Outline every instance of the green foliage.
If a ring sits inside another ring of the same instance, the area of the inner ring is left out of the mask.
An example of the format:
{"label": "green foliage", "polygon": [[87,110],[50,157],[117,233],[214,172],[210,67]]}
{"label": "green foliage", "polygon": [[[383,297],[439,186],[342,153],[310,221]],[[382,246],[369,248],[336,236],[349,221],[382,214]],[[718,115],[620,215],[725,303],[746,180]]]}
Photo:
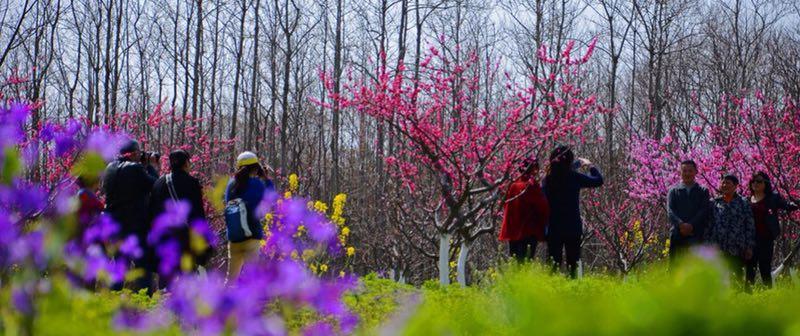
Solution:
{"label": "green foliage", "polygon": [[97,179],[106,167],[105,161],[98,153],[89,152],[79,158],[71,168],[71,174],[74,176],[82,176],[91,180]]}
{"label": "green foliage", "polygon": [[373,272],[361,279],[361,283],[358,289],[345,297],[345,302],[359,317],[359,333],[364,334],[375,334],[375,329],[387,321],[393,313],[397,311],[398,306],[403,303],[409,296],[416,292],[413,287],[407,285],[403,285],[391,280],[378,278]]}
{"label": "green foliage", "polygon": [[776,289],[747,294],[731,286],[724,267],[713,261],[691,260],[675,272],[669,273],[660,265],[622,279],[604,275],[592,275],[580,280],[569,280],[561,276],[555,276],[538,266],[511,267],[503,272],[492,286],[463,288],[453,287],[425,290],[425,299],[407,325],[404,334],[465,335],[515,335],[519,334],[596,335],[619,335],[636,334],[659,335],[740,335],[773,334],[800,335],[800,292],[787,282]]}
{"label": "green foliage", "polygon": [[20,158],[19,152],[16,148],[12,147],[8,147],[3,150],[3,155],[0,155],[0,183],[9,184],[13,178],[17,176],[21,172],[23,168],[23,164]]}
{"label": "green foliage", "polygon": [[[358,288],[347,295],[344,302],[361,318],[357,334],[372,335],[387,329],[401,329],[402,335],[501,335],[538,334],[577,335],[760,335],[765,334],[800,335],[800,290],[796,289],[799,280],[790,277],[771,290],[757,289],[754,294],[747,294],[731,285],[725,269],[718,261],[691,260],[676,271],[667,273],[665,265],[657,265],[625,278],[609,275],[591,275],[579,280],[570,280],[560,275],[552,275],[541,265],[509,265],[481,284],[465,288],[454,285],[442,287],[432,283],[418,288],[378,278],[374,273],[361,278]],[[121,334],[112,327],[111,319],[122,306],[153,310],[162,300],[160,293],[151,298],[142,293],[90,292],[69,289],[65,281],[55,278],[51,290],[36,303],[37,315],[33,329],[37,335],[96,335]],[[16,334],[20,327],[7,292],[0,292],[0,334]],[[292,333],[297,334],[306,326],[322,318],[309,311],[285,311],[279,305],[270,308],[286,316]],[[179,328],[173,326],[165,331],[159,331],[159,335],[180,334]]]}

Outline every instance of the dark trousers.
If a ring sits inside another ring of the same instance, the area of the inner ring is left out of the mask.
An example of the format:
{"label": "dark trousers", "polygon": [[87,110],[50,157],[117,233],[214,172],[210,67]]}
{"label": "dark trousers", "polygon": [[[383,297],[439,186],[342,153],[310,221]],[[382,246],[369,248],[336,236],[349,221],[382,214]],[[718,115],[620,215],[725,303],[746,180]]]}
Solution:
{"label": "dark trousers", "polygon": [[772,268],[772,261],[774,253],[774,240],[767,238],[758,238],[753,253],[753,258],[747,262],[746,269],[746,278],[748,286],[752,286],[755,282],[756,272],[756,268],[758,268],[762,281],[766,287],[771,288],[773,283],[771,274]]}
{"label": "dark trousers", "polygon": [[560,267],[563,259],[562,256],[562,252],[566,250],[566,261],[571,278],[577,278],[577,263],[581,256],[581,236],[573,237],[552,235],[548,237],[548,254],[552,264],[552,268],[554,272],[561,268]]}
{"label": "dark trousers", "polygon": [[[722,251],[722,255],[729,268],[731,272],[730,277],[731,283],[735,288],[742,289],[742,285],[744,285],[744,273],[745,261],[743,257],[739,255],[735,255],[724,251]],[[747,290],[747,287],[744,288]]]}
{"label": "dark trousers", "polygon": [[525,261],[532,261],[536,253],[537,241],[535,237],[530,237],[521,240],[517,240],[509,241],[509,247],[510,255],[517,260],[517,262],[521,263]]}
{"label": "dark trousers", "polygon": [[688,253],[691,247],[703,243],[698,240],[692,238],[682,237],[673,235],[670,237],[669,256],[669,265],[671,269],[674,268],[676,261],[678,260],[687,253]]}

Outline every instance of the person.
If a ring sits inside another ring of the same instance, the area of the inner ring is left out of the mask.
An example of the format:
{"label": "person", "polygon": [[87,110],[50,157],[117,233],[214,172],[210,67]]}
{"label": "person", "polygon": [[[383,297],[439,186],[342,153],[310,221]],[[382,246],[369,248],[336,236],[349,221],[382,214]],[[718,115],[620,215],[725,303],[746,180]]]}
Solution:
{"label": "person", "polygon": [[82,175],[77,177],[75,182],[77,187],[79,188],[76,194],[78,202],[78,208],[77,213],[78,225],[73,238],[82,239],[85,231],[101,213],[105,207],[103,201],[98,197],[96,193],[100,185],[100,179],[95,176],[91,176]]}
{"label": "person", "polygon": [[261,243],[264,238],[264,232],[260,221],[255,215],[256,209],[266,193],[274,191],[274,186],[272,182],[267,176],[259,161],[258,157],[252,152],[246,151],[237,156],[237,170],[234,177],[230,179],[225,192],[224,200],[226,204],[232,200],[239,198],[244,202],[247,212],[247,224],[252,235],[243,241],[230,241],[229,235],[228,250],[228,265],[226,281],[233,281],[237,279],[245,262],[257,256]]}
{"label": "person", "polygon": [[739,182],[738,178],[730,173],[722,177],[719,191],[721,195],[715,198],[712,203],[712,221],[705,233],[705,237],[708,243],[719,248],[732,270],[732,275],[737,282],[741,281],[742,271],[746,262],[752,258],[755,241],[755,226],[752,212],[749,202],[737,193]]}
{"label": "person", "polygon": [[[183,150],[176,150],[169,154],[170,173],[162,176],[154,183],[150,204],[150,215],[153,220],[165,211],[165,202],[184,200],[190,204],[190,210],[187,219],[187,225],[179,228],[167,235],[177,237],[181,247],[182,255],[188,255],[192,257],[192,269],[196,269],[200,266],[205,266],[212,252],[209,247],[200,252],[191,250],[189,224],[207,220],[206,213],[204,208],[202,187],[200,181],[190,174],[191,168],[190,154]],[[159,279],[159,287],[164,288],[168,283],[167,279]]]}
{"label": "person", "polygon": [[756,269],[758,269],[765,287],[771,288],[773,283],[771,273],[774,248],[774,241],[780,236],[781,230],[778,218],[779,210],[790,211],[798,210],[798,205],[783,198],[780,194],[775,192],[768,176],[765,172],[760,171],[752,175],[749,185],[750,195],[750,204],[754,219],[756,236],[753,258],[749,260],[746,266],[746,277],[748,288],[755,283]]}
{"label": "person", "polygon": [[671,225],[671,230],[669,250],[669,263],[673,266],[678,256],[684,253],[692,246],[702,243],[705,230],[709,219],[710,195],[708,190],[696,182],[696,176],[698,172],[697,164],[692,160],[681,161],[680,168],[681,183],[670,188],[667,197],[667,209],[668,219]]}
{"label": "person", "polygon": [[[583,231],[583,225],[580,213],[580,190],[586,188],[596,188],[602,186],[604,182],[603,177],[598,168],[585,158],[580,158],[576,161],[573,151],[568,146],[559,146],[552,151],[549,157],[549,172],[545,178],[543,187],[550,209],[550,213],[547,237],[549,258],[553,264],[553,271],[559,270],[562,262],[562,252],[566,251],[566,260],[571,277],[576,279],[578,262],[581,255],[581,243]],[[589,167],[589,176],[575,170],[579,167]]]}
{"label": "person", "polygon": [[535,254],[538,241],[545,242],[545,229],[549,215],[549,205],[536,178],[539,171],[539,165],[535,158],[525,158],[518,169],[521,174],[508,188],[504,202],[504,215],[499,237],[500,241],[508,241],[510,254],[514,258],[520,263],[526,260],[532,260]]}
{"label": "person", "polygon": [[[109,164],[105,170],[102,188],[106,197],[106,205],[105,210],[120,227],[120,238],[124,239],[132,235],[136,236],[140,245],[143,246],[150,227],[149,220],[149,194],[158,176],[156,167],[157,161],[156,156],[145,157],[140,149],[139,143],[135,140],[130,140],[120,150],[118,158]],[[134,283],[134,290],[148,289],[148,294],[152,294],[152,272],[155,266],[153,262],[153,252],[143,247],[144,252],[142,257],[133,261],[134,267],[141,269],[143,273]],[[122,282],[111,286],[115,290],[122,290]]]}

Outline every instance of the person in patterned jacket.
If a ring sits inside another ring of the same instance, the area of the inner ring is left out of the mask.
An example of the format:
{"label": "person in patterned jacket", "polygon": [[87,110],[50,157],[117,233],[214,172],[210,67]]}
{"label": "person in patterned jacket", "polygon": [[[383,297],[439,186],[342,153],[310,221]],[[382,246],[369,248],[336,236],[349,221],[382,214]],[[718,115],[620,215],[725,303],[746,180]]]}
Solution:
{"label": "person in patterned jacket", "polygon": [[710,228],[706,232],[706,242],[718,247],[731,264],[733,275],[737,281],[743,280],[743,269],[745,262],[752,258],[755,245],[755,226],[752,211],[749,202],[737,193],[739,182],[737,177],[731,174],[723,176],[719,190],[721,195],[712,201],[712,220]]}

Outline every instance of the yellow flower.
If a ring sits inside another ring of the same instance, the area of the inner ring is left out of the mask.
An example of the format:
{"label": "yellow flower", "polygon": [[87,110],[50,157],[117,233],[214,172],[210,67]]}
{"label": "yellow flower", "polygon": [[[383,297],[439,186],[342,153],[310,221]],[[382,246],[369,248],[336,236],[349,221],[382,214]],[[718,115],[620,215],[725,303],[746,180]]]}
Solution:
{"label": "yellow flower", "polygon": [[187,272],[193,269],[194,265],[193,259],[190,254],[184,253],[181,258],[180,262],[181,266],[181,269],[185,272]]}
{"label": "yellow flower", "polygon": [[662,251],[662,255],[665,257],[669,255],[669,252],[671,241],[668,237],[667,240],[665,242],[665,246],[663,250]]}
{"label": "yellow flower", "polygon": [[327,212],[328,208],[327,204],[323,202],[319,201],[316,201],[313,205],[314,210],[320,213],[324,214]]}
{"label": "yellow flower", "polygon": [[315,256],[315,251],[311,249],[306,249],[303,251],[302,258],[303,260],[307,260]]}
{"label": "yellow flower", "polygon": [[345,276],[345,272],[344,271],[340,271],[339,273],[339,277],[342,278],[346,277]]}
{"label": "yellow flower", "polygon": [[350,257],[354,256],[355,252],[355,248],[351,246],[352,247],[347,247],[346,252],[347,256]]}
{"label": "yellow flower", "polygon": [[286,191],[284,194],[284,198],[287,199],[291,198],[292,196],[292,192],[290,191]]}
{"label": "yellow flower", "polygon": [[297,230],[294,236],[296,237],[300,237],[305,231],[305,226],[303,225],[299,225],[297,228]]}
{"label": "yellow flower", "polygon": [[314,273],[318,273],[317,272],[318,269],[316,265],[312,264],[309,265],[310,270]]}
{"label": "yellow flower", "polygon": [[299,187],[299,183],[298,176],[295,174],[290,174],[288,180],[289,178],[289,191],[293,192],[297,192],[297,191]]}
{"label": "yellow flower", "polygon": [[293,250],[291,254],[291,258],[294,260],[297,260],[299,257],[298,252],[295,250]]}
{"label": "yellow flower", "polygon": [[340,226],[344,225],[345,221],[343,215],[344,211],[344,207],[347,198],[346,194],[342,193],[341,194],[337,194],[334,198],[332,206],[333,210],[330,218],[332,222]]}
{"label": "yellow flower", "polygon": [[449,264],[450,268],[455,268],[457,265],[455,261],[451,261]]}
{"label": "yellow flower", "polygon": [[327,272],[328,268],[329,267],[325,264],[321,264],[323,265],[320,265],[320,269],[321,273]]}
{"label": "yellow flower", "polygon": [[350,231],[349,227],[343,227],[341,231],[341,234],[344,236],[348,236],[350,232]]}

